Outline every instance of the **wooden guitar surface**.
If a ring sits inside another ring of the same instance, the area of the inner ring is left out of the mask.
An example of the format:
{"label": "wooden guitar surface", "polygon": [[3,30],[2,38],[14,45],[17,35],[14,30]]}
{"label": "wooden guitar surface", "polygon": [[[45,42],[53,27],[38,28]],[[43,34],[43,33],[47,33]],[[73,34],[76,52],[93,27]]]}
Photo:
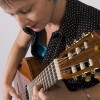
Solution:
{"label": "wooden guitar surface", "polygon": [[30,85],[30,83],[36,76],[40,74],[40,73],[44,68],[44,64],[43,66],[42,60],[38,59],[34,59],[33,57],[26,57],[28,58],[24,58],[21,64],[18,69],[17,73],[14,80],[14,86],[18,94],[20,94],[23,99],[24,100],[28,100],[27,97],[27,92],[26,87],[29,83]]}

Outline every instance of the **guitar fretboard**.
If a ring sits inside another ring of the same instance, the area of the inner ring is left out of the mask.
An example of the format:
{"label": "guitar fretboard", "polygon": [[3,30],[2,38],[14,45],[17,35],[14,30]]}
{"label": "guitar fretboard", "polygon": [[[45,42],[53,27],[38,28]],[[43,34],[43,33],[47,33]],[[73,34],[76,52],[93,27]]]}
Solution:
{"label": "guitar fretboard", "polygon": [[51,62],[53,63],[49,63],[51,64],[49,65],[36,77],[27,87],[28,92],[29,96],[29,100],[31,100],[33,90],[33,86],[38,84],[42,84],[43,86],[44,91],[48,89],[55,84],[58,80],[57,74],[56,71],[54,64],[54,62]]}

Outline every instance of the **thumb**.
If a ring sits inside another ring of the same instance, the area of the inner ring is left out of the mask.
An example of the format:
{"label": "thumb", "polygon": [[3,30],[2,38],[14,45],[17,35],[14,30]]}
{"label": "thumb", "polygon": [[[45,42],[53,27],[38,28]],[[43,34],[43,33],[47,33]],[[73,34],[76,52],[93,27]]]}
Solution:
{"label": "thumb", "polygon": [[13,87],[10,91],[10,95],[16,99],[19,100],[21,100],[17,94],[15,89]]}

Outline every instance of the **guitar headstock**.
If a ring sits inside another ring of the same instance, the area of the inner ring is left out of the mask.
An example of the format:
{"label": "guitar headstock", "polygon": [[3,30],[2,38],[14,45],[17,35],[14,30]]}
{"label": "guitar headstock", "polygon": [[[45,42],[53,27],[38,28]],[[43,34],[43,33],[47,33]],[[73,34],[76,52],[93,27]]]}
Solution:
{"label": "guitar headstock", "polygon": [[77,41],[68,48],[60,55],[58,59],[54,59],[54,62],[58,78],[59,79],[64,79],[75,78],[73,79],[84,78],[86,82],[91,80],[91,76],[94,76],[94,78],[99,79],[100,79],[100,31],[94,31],[96,32],[91,32],[85,35],[84,33],[83,36],[80,40]]}

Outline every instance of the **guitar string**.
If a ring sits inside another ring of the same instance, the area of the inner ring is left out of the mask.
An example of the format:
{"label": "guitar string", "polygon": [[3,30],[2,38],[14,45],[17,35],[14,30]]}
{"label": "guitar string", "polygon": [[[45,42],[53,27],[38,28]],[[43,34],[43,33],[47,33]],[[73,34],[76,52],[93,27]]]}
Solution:
{"label": "guitar string", "polygon": [[[61,60],[65,60],[63,59],[66,58],[65,59],[69,57],[65,57],[64,58],[62,58],[58,59],[59,63]],[[72,54],[75,55],[75,54],[76,53]],[[60,60],[60,61],[59,61],[59,60]]]}
{"label": "guitar string", "polygon": [[[66,57],[65,59],[62,58],[58,59],[59,62],[61,61],[61,63],[59,65],[61,65],[63,62],[65,62],[68,57]],[[74,53],[74,56],[76,53]],[[53,62],[51,64],[53,64]],[[32,90],[32,88],[30,88]],[[60,60],[60,59],[62,59]],[[63,61],[63,60],[65,60]],[[60,61],[59,60],[60,60]],[[62,61],[61,60],[62,60]],[[36,79],[36,78],[35,78]],[[31,85],[30,85],[31,86]],[[24,93],[23,94],[24,94]]]}
{"label": "guitar string", "polygon": [[[61,65],[63,62],[65,62],[68,57],[61,58],[61,60],[59,59],[58,60],[60,60],[59,62],[61,61],[62,63],[58,64]],[[29,90],[31,90],[32,91],[32,87],[34,86],[32,84],[29,86]],[[62,61],[61,60],[62,60]],[[64,61],[63,61],[64,60]],[[51,63],[52,64],[52,63]],[[36,79],[36,78],[35,78]],[[33,83],[33,82],[32,82]],[[32,86],[31,86],[32,85]]]}
{"label": "guitar string", "polygon": [[[31,90],[29,93],[31,98],[32,95],[32,92],[33,88],[29,89]],[[55,83],[55,81],[51,81],[54,83]],[[33,84],[33,86],[34,86],[34,85]]]}
{"label": "guitar string", "polygon": [[[27,86],[30,87],[32,85],[30,84],[34,82],[34,81],[38,76]],[[46,68],[50,67],[53,63],[53,62],[49,64]],[[61,58],[57,60],[60,62],[61,60],[62,60],[66,58]],[[41,74],[43,71],[40,73]],[[60,60],[60,61],[59,61],[59,60]]]}
{"label": "guitar string", "polygon": [[[31,92],[30,90],[30,94],[32,97],[32,92],[33,88],[30,88]],[[25,95],[25,93],[22,94]],[[60,63],[61,64],[64,62]],[[27,95],[26,97],[28,97]],[[64,61],[65,63],[65,60]]]}
{"label": "guitar string", "polygon": [[[32,82],[33,85],[33,82],[38,76],[27,86],[30,87]],[[51,64],[46,67],[46,68],[50,67],[50,66],[54,64],[52,63],[54,62],[50,63]],[[63,60],[64,59],[66,58],[61,58],[61,60],[59,62]],[[43,71],[40,73],[41,74]],[[54,67],[55,66],[53,66],[53,67]]]}
{"label": "guitar string", "polygon": [[[63,63],[62,61],[61,65]],[[66,61],[65,59],[64,62]]]}
{"label": "guitar string", "polygon": [[[31,94],[32,94],[33,87],[32,89],[33,85],[31,84],[35,82],[33,81],[36,81],[38,77],[38,76],[28,85],[29,87],[29,89],[27,89],[31,91],[28,91],[30,95]],[[61,58],[57,60],[60,62],[61,65],[63,61],[64,63],[65,61],[68,57],[64,57],[66,58]],[[52,62],[49,66],[54,63]],[[22,93],[24,95],[27,93]],[[28,97],[27,95],[26,97]],[[53,82],[54,82],[54,81],[53,80]],[[35,84],[34,83],[34,85],[35,85]],[[29,85],[30,85],[31,86],[29,86]]]}
{"label": "guitar string", "polygon": [[[34,82],[32,82],[28,90],[29,94],[32,94],[32,87],[34,86]],[[58,60],[62,61],[66,59],[67,57],[63,58],[58,59]],[[52,63],[50,65],[54,63],[52,61]],[[48,76],[50,75],[48,74],[47,74]],[[55,83],[55,81],[52,82]],[[36,77],[35,79],[37,79]],[[60,59],[61,59],[62,60],[60,60]],[[33,83],[33,84],[32,85],[32,83]]]}
{"label": "guitar string", "polygon": [[[31,90],[34,84],[30,84],[32,85],[29,87],[29,90]],[[47,77],[50,75],[48,74],[47,73],[48,76]],[[44,79],[43,80],[44,82]]]}

